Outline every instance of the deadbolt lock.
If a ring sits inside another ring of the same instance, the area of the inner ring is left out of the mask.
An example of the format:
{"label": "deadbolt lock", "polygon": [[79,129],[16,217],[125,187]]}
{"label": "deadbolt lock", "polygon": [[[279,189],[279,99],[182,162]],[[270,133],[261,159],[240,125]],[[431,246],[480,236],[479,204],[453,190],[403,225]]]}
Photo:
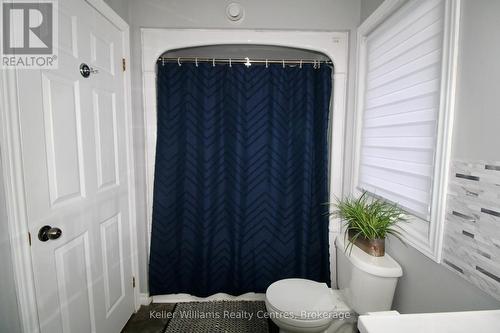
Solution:
{"label": "deadbolt lock", "polygon": [[88,78],[90,75],[91,74],[97,74],[98,72],[98,70],[88,66],[87,64],[83,63],[80,66],[80,73],[84,78]]}

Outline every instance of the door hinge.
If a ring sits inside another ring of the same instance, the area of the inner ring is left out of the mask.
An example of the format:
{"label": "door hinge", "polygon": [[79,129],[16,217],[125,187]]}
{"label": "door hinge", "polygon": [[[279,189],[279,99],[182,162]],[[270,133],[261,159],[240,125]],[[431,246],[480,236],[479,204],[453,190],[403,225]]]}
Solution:
{"label": "door hinge", "polygon": [[134,289],[136,286],[135,277],[132,277],[132,285]]}
{"label": "door hinge", "polygon": [[32,233],[28,232],[28,236],[29,246],[33,245],[32,244],[31,238],[31,234]]}
{"label": "door hinge", "polygon": [[126,59],[124,58],[122,58],[122,70],[125,71],[126,69]]}

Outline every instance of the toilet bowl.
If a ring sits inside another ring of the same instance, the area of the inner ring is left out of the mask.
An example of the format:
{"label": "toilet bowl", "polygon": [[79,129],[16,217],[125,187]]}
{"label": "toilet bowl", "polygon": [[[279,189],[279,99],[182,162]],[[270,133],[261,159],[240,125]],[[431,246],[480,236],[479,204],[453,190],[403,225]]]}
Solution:
{"label": "toilet bowl", "polygon": [[280,329],[280,333],[294,332],[299,333],[313,333],[317,332],[336,333],[356,332],[356,322],[357,314],[364,314],[369,312],[390,310],[394,293],[398,278],[402,275],[402,270],[398,263],[387,254],[383,257],[373,257],[354,246],[346,252],[343,237],[337,237],[336,243],[337,251],[338,290],[329,288],[326,283],[322,283],[305,279],[293,278],[280,280],[271,284],[266,291],[266,307],[271,319]]}
{"label": "toilet bowl", "polygon": [[316,332],[324,332],[331,327],[334,321],[341,320],[346,321],[338,324],[345,324],[352,321],[347,321],[356,315],[349,307],[344,300],[339,290],[334,290],[328,287],[325,283],[321,283],[305,279],[299,279],[293,278],[276,281],[267,288],[266,295],[266,307],[270,317],[280,328],[280,333],[295,332],[299,333]]}

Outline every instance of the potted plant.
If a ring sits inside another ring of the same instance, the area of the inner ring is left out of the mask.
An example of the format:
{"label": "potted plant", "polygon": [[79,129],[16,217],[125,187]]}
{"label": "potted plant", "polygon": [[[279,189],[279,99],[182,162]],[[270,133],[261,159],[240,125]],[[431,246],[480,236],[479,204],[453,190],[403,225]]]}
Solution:
{"label": "potted plant", "polygon": [[402,241],[401,234],[398,228],[397,223],[405,221],[405,212],[398,206],[394,204],[375,197],[369,196],[365,191],[359,198],[351,197],[342,200],[338,200],[334,205],[336,209],[331,213],[335,216],[343,220],[345,224],[345,236],[349,241],[346,250],[351,246],[356,245],[364,251],[369,254],[376,257],[384,256],[385,252],[385,239],[388,235],[392,235]]}

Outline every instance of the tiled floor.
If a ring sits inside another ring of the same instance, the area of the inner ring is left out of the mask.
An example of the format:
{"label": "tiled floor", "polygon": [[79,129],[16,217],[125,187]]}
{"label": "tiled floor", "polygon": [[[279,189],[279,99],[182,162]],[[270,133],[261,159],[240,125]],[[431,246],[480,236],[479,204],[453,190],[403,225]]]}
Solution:
{"label": "tiled floor", "polygon": [[[153,303],[147,306],[142,306],[137,313],[136,313],[131,317],[122,331],[122,333],[159,333],[163,332],[165,328],[168,323],[169,319],[165,318],[151,318],[151,313],[171,313],[175,308],[175,303]],[[166,315],[161,317],[167,317]]]}
{"label": "tiled floor", "polygon": [[[122,333],[160,333],[164,332],[169,322],[168,314],[173,312],[176,306],[176,303],[153,303],[148,306],[142,306],[138,312],[132,316],[122,331]],[[279,329],[270,319],[268,322],[269,329],[269,333],[278,333]],[[154,317],[157,314],[158,318]]]}

